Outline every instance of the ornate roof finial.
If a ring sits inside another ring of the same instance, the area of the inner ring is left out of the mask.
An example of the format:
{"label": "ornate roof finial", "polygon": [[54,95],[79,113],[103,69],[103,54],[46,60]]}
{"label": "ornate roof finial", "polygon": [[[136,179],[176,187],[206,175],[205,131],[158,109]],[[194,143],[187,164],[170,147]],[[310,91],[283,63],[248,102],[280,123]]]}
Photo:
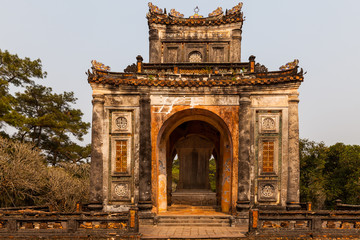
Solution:
{"label": "ornate roof finial", "polygon": [[299,61],[300,60],[296,59],[295,60],[284,65],[279,68],[282,72],[283,71],[293,69],[297,67],[299,63]]}
{"label": "ornate roof finial", "polygon": [[203,18],[203,16],[198,14],[200,9],[199,8],[197,5],[195,9],[194,8],[194,13],[196,13],[192,16],[189,17],[191,18]]}
{"label": "ornate roof finial", "polygon": [[199,10],[200,10],[198,6],[196,6],[195,10],[194,8],[194,13],[197,14],[198,14]]}
{"label": "ornate roof finial", "polygon": [[229,15],[234,14],[241,11],[243,4],[241,1],[239,4],[235,6],[231,9],[228,11],[227,10],[227,15]]}
{"label": "ornate roof finial", "polygon": [[101,63],[96,61],[97,60],[93,60],[91,61],[92,67],[93,68],[96,70],[109,71],[110,71],[110,67],[109,66],[105,66],[105,65]]}
{"label": "ornate roof finial", "polygon": [[219,7],[207,16],[212,17],[217,16],[223,13],[222,9],[223,8]]}
{"label": "ornate roof finial", "polygon": [[153,5],[150,1],[148,4],[150,13],[163,14],[163,10],[158,7],[155,5]]}
{"label": "ornate roof finial", "polygon": [[171,9],[170,11],[170,15],[175,17],[182,18],[184,17],[184,14],[182,14],[174,9]]}

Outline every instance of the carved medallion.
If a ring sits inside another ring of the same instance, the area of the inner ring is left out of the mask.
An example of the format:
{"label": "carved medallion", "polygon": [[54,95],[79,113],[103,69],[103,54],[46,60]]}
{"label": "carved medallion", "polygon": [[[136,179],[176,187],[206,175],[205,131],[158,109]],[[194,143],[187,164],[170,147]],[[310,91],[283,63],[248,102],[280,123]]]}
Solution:
{"label": "carved medallion", "polygon": [[270,184],[268,184],[264,185],[261,189],[261,193],[262,197],[269,198],[274,197],[275,191],[275,190],[274,186]]}
{"label": "carved medallion", "polygon": [[118,117],[115,122],[116,122],[116,125],[118,129],[122,130],[126,130],[128,126],[128,122],[126,118],[124,117]]}
{"label": "carved medallion", "polygon": [[119,184],[115,186],[114,191],[117,196],[122,197],[127,197],[128,195],[128,185],[124,184]]}
{"label": "carved medallion", "polygon": [[275,130],[276,128],[276,124],[273,118],[269,117],[265,117],[267,118],[263,118],[262,121],[262,129],[266,131]]}

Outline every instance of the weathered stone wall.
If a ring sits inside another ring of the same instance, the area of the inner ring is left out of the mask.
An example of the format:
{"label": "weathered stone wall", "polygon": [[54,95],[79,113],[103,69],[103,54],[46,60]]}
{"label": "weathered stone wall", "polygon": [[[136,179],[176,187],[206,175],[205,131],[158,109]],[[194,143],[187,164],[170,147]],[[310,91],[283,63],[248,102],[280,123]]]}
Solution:
{"label": "weathered stone wall", "polygon": [[133,208],[126,212],[116,214],[80,212],[74,213],[66,213],[27,211],[18,212],[14,211],[0,211],[0,239],[86,239],[91,238],[98,239],[109,239],[114,237],[124,239],[140,239],[139,228],[139,218],[137,209]]}
{"label": "weathered stone wall", "polygon": [[149,49],[150,63],[170,63],[175,62],[179,63],[184,62],[189,62],[191,53],[196,52],[200,53],[201,59],[199,62],[217,62],[221,63],[228,62],[241,62],[241,34],[242,22],[234,23],[222,25],[216,27],[200,26],[184,26],[153,24],[155,23],[149,24],[149,39],[150,45]]}
{"label": "weathered stone wall", "polygon": [[[298,150],[298,125],[297,104],[292,106],[298,85],[283,85],[281,89],[274,87],[253,87],[245,89],[231,88],[214,88],[170,89],[155,87],[144,88],[128,87],[120,87],[116,88],[93,84],[94,95],[101,100],[94,108],[93,126],[97,126],[93,137],[96,151],[94,162],[98,161],[93,174],[99,177],[93,187],[102,184],[101,192],[93,190],[93,196],[101,200],[105,211],[126,211],[131,205],[138,203],[141,210],[167,210],[167,187],[168,181],[166,139],[177,125],[187,121],[196,120],[208,122],[221,132],[222,143],[230,148],[223,148],[222,156],[223,164],[218,170],[222,173],[221,179],[229,181],[228,185],[221,185],[221,206],[225,212],[247,211],[252,206],[280,208],[285,209],[287,202],[295,203],[299,201],[297,173],[296,169],[298,162],[295,155]],[[263,171],[262,145],[263,141],[271,141],[275,143],[273,171],[268,173]],[[116,172],[116,141],[123,141],[127,143],[126,172]],[[185,111],[194,111],[193,115],[186,115]],[[176,125],[169,127],[169,121]],[[229,164],[224,160],[229,159]],[[126,122],[126,126],[120,125]]]}
{"label": "weathered stone wall", "polygon": [[273,238],[280,239],[357,239],[360,237],[360,216],[358,211],[275,211],[260,211],[256,209],[250,211],[249,235],[250,239],[269,239]]}

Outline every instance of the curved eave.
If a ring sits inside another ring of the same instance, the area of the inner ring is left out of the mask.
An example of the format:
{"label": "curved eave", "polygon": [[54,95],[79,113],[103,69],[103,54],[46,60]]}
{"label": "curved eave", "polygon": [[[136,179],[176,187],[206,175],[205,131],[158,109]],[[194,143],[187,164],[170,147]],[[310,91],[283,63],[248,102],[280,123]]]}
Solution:
{"label": "curved eave", "polygon": [[274,85],[284,83],[288,83],[303,82],[303,76],[299,74],[298,75],[284,76],[283,75],[277,76],[258,76],[251,78],[229,79],[225,79],[221,80],[212,78],[204,80],[204,79],[185,80],[179,79],[163,79],[137,78],[131,77],[131,74],[125,78],[108,75],[93,74],[89,74],[88,78],[88,82],[92,83],[118,86],[122,85],[135,86],[174,87],[214,87],[237,86]]}

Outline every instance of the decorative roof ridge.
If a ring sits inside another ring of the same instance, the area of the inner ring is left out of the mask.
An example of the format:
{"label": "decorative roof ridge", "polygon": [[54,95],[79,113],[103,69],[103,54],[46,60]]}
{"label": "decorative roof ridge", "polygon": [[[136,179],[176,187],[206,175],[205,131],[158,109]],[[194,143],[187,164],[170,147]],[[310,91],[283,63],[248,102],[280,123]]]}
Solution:
{"label": "decorative roof ridge", "polygon": [[222,80],[220,79],[207,79],[187,80],[179,79],[175,80],[167,79],[161,79],[145,78],[141,79],[127,78],[119,78],[108,76],[98,76],[88,75],[88,82],[91,83],[106,84],[118,86],[121,85],[144,86],[177,87],[200,87],[233,86],[256,85],[274,85],[274,84],[302,82],[303,80],[303,76],[289,76],[274,78],[260,78],[256,77],[252,78],[245,78],[237,79],[235,78]]}
{"label": "decorative roof ridge", "polygon": [[184,17],[184,15],[174,9],[171,9],[169,14],[166,14],[166,9],[163,10],[149,2],[149,11],[147,14],[148,23],[170,24],[182,24],[195,25],[199,24],[204,25],[217,25],[229,23],[240,22],[244,21],[243,15],[241,11],[243,3],[241,2],[230,10],[226,10],[225,15],[220,6],[212,12],[208,14],[208,18],[198,14],[198,7],[195,8],[195,14],[187,18]]}
{"label": "decorative roof ridge", "polygon": [[153,86],[176,87],[206,87],[225,86],[260,85],[273,85],[273,84],[302,82],[304,78],[303,75],[303,68],[299,73],[298,66],[294,68],[281,71],[252,73],[243,74],[204,74],[200,75],[186,74],[154,74],[156,75],[141,73],[123,73],[109,72],[105,70],[97,70],[93,68],[93,72],[88,71],[88,82],[91,83],[107,84],[112,85]]}

